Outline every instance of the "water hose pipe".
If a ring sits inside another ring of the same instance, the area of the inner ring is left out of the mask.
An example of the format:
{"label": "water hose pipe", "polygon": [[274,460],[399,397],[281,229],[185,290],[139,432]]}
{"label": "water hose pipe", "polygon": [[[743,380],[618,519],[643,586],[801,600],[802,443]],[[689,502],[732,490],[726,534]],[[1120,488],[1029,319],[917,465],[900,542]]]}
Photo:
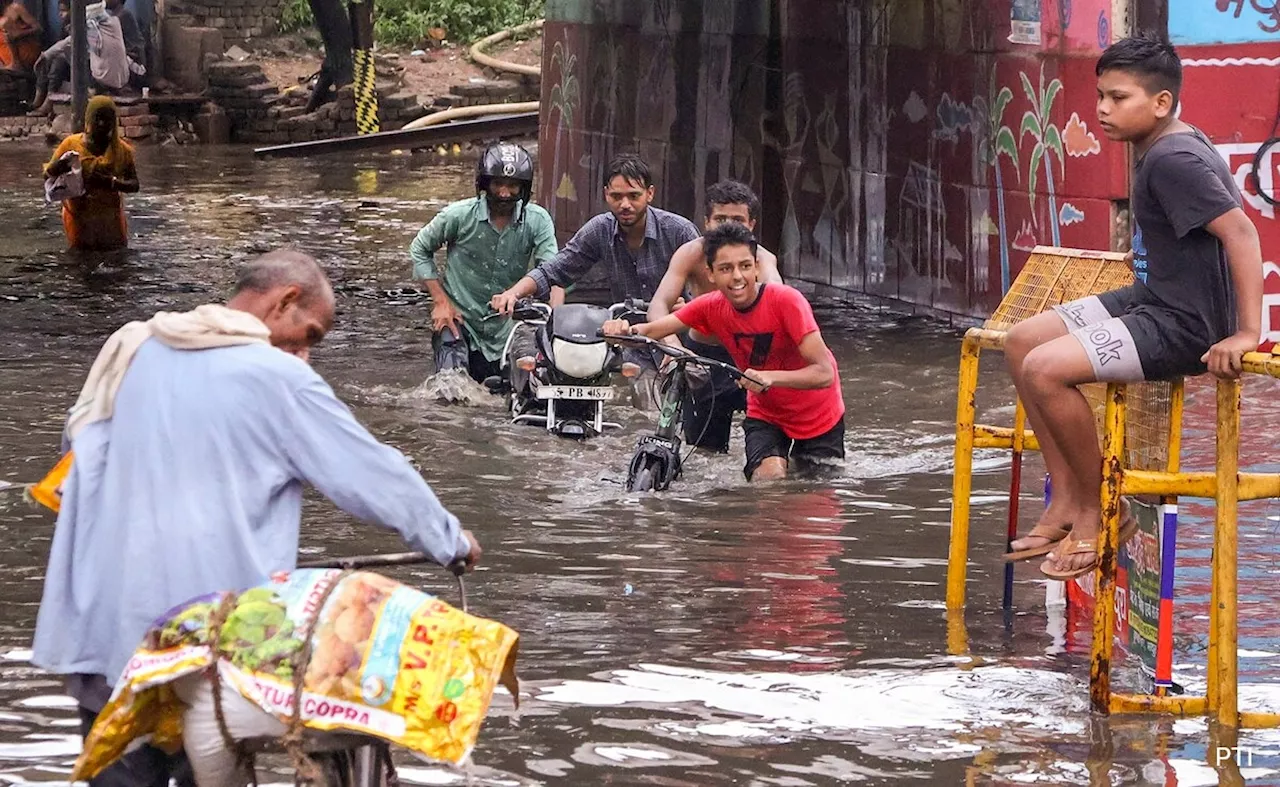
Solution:
{"label": "water hose pipe", "polygon": [[470,49],[470,57],[474,62],[498,71],[513,73],[529,76],[540,76],[540,66],[535,66],[518,64],[498,59],[486,54],[483,50],[489,46],[506,40],[516,35],[542,29],[545,20],[539,19],[516,27],[493,34],[476,42]]}
{"label": "water hose pipe", "polygon": [[440,124],[450,121],[461,119],[491,115],[508,114],[518,114],[539,111],[540,102],[502,103],[452,108],[423,116],[405,125],[401,130],[412,130]]}
{"label": "water hose pipe", "polygon": [[[427,127],[454,120],[500,114],[514,114],[539,111],[541,102],[530,102],[489,104],[454,108],[432,113],[416,119],[405,125],[402,130],[411,130]],[[540,67],[523,65],[497,59],[485,53],[484,48],[518,35],[543,28],[544,20],[539,19],[491,35],[475,43],[470,50],[470,56],[474,62],[495,70],[534,76],[540,75]]]}

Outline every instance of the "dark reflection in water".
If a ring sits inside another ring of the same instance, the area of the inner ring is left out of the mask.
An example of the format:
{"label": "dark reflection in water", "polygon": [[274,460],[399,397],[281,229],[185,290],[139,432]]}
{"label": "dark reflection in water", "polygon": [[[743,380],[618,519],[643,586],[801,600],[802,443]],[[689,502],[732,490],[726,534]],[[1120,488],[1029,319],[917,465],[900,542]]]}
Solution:
{"label": "dark reflection in water", "polygon": [[[1202,721],[1090,721],[1086,708],[1087,643],[1066,640],[1061,609],[1047,609],[1033,568],[1019,569],[1019,610],[1008,629],[998,608],[1006,461],[987,454],[978,463],[967,643],[978,660],[948,655],[943,599],[958,334],[928,321],[871,310],[819,307],[824,334],[839,358],[848,411],[848,466],[822,487],[793,480],[762,491],[744,484],[740,435],[729,458],[694,455],[679,486],[660,496],[626,496],[619,484],[636,431],[652,424],[652,415],[619,407],[624,431],[578,445],[506,423],[497,400],[446,406],[428,397],[429,308],[408,281],[410,237],[440,206],[470,190],[470,164],[412,157],[256,162],[243,149],[144,149],[140,155],[144,191],[128,201],[134,250],[92,268],[64,253],[57,210],[42,203],[35,173],[46,149],[12,144],[0,160],[0,198],[8,228],[0,256],[0,481],[34,481],[55,458],[63,416],[103,338],[123,322],[224,297],[240,262],[277,245],[293,243],[319,256],[339,288],[338,324],[312,360],[371,429],[412,456],[444,500],[486,544],[486,565],[470,584],[472,608],[520,630],[525,696],[519,714],[499,695],[475,755],[474,780],[484,784],[782,785],[940,783],[1212,784]],[[11,493],[0,493],[0,650],[0,783],[64,781],[78,748],[72,709],[56,681],[26,663],[52,521]],[[1178,659],[1193,684],[1202,670],[1207,548],[1205,511],[1191,507],[1182,536],[1189,556]],[[304,551],[335,554],[402,549],[395,536],[354,523],[321,500],[306,504]],[[1252,653],[1241,673],[1258,682],[1274,680],[1280,645],[1262,603],[1275,597],[1262,581],[1249,590],[1256,623],[1241,624]],[[1240,523],[1261,580],[1275,571],[1275,508],[1260,504]],[[1266,782],[1280,772],[1280,737],[1254,733],[1256,778]],[[410,784],[463,783],[462,773],[406,761],[402,777]],[[441,572],[419,567],[396,575],[452,598]],[[1008,420],[1010,400],[996,392],[983,398],[985,420]],[[1251,385],[1250,402],[1274,401],[1274,390]],[[1211,389],[1193,390],[1193,410],[1212,402]],[[1213,437],[1191,433],[1188,444],[1201,447]],[[1034,511],[1034,482],[1023,493]]]}

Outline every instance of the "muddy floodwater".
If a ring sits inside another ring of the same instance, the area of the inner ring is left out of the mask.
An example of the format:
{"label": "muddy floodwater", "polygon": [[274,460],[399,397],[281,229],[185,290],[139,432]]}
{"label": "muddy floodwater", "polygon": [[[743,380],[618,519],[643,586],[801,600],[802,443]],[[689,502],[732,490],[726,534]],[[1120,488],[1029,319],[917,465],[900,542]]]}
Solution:
{"label": "muddy floodwater", "polygon": [[[134,250],[91,269],[66,254],[57,209],[44,204],[37,169],[48,149],[14,142],[0,148],[0,482],[33,482],[56,458],[62,421],[102,340],[123,322],[223,298],[240,262],[287,242],[316,254],[339,290],[337,324],[312,361],[375,434],[405,451],[485,548],[484,567],[468,581],[470,608],[520,631],[521,708],[500,691],[482,732],[470,774],[401,757],[401,780],[412,785],[685,785],[1096,784],[1205,785],[1218,783],[1204,721],[1144,718],[1092,719],[1087,710],[1088,622],[1047,603],[1033,566],[1019,568],[1012,616],[999,609],[1008,458],[989,452],[978,455],[967,625],[950,643],[943,606],[959,329],[883,309],[818,303],[819,323],[838,360],[846,403],[848,463],[838,478],[819,484],[791,480],[761,491],[742,481],[742,440],[736,429],[730,458],[694,454],[680,483],[662,495],[627,495],[620,484],[636,436],[654,416],[624,405],[611,411],[624,430],[580,444],[507,423],[498,399],[446,405],[431,397],[429,306],[409,280],[408,243],[442,205],[470,191],[470,163],[403,156],[256,162],[245,149],[147,147],[139,152],[142,193],[127,200]],[[53,518],[9,491],[0,500],[0,784],[64,782],[79,748],[74,710],[57,680],[27,663]],[[1241,507],[1241,670],[1246,708],[1280,709],[1280,506],[1261,502]],[[1180,527],[1175,673],[1192,691],[1204,687],[1211,511],[1187,502]],[[316,498],[306,505],[302,539],[307,555],[400,551],[396,535],[363,525]],[[1246,391],[1246,466],[1279,471],[1277,387],[1252,381]],[[1260,732],[1241,736],[1242,766],[1223,783],[1280,784],[1280,734]],[[1213,387],[1196,380],[1190,387],[1186,465],[1207,467],[1212,444]],[[992,357],[979,418],[1007,424],[1012,402]],[[425,567],[392,570],[390,574],[456,601],[444,572]],[[1042,470],[1029,460],[1022,504],[1028,518],[1035,513]],[[1136,668],[1120,659],[1117,687],[1136,687]],[[292,783],[282,768],[263,782]]]}

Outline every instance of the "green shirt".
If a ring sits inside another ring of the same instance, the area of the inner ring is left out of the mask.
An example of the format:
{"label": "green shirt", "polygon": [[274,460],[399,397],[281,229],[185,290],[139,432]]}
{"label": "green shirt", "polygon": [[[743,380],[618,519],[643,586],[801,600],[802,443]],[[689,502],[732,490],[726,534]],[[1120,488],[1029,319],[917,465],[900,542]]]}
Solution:
{"label": "green shirt", "polygon": [[[516,210],[507,226],[500,232],[491,224],[487,200],[480,196],[448,204],[416,237],[410,247],[414,279],[443,279],[442,286],[463,317],[464,330],[473,349],[479,350],[491,361],[499,359],[513,323],[506,319],[482,320],[490,313],[489,302],[492,297],[513,285],[537,264],[554,257],[558,250],[553,221],[545,209],[532,203]],[[435,253],[443,245],[448,245],[443,277],[437,268]]]}

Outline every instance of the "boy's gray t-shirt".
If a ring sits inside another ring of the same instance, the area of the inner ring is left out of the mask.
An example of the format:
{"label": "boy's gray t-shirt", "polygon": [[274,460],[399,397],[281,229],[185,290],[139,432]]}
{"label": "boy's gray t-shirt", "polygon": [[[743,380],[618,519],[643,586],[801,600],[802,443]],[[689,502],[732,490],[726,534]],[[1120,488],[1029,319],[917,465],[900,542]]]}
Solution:
{"label": "boy's gray t-shirt", "polygon": [[1234,294],[1224,252],[1219,240],[1204,228],[1208,223],[1241,204],[1238,188],[1224,159],[1200,131],[1187,132],[1171,133],[1157,140],[1136,165],[1132,197],[1134,270],[1139,283],[1135,287],[1140,300],[1165,307],[1182,328],[1212,345],[1235,332]]}

